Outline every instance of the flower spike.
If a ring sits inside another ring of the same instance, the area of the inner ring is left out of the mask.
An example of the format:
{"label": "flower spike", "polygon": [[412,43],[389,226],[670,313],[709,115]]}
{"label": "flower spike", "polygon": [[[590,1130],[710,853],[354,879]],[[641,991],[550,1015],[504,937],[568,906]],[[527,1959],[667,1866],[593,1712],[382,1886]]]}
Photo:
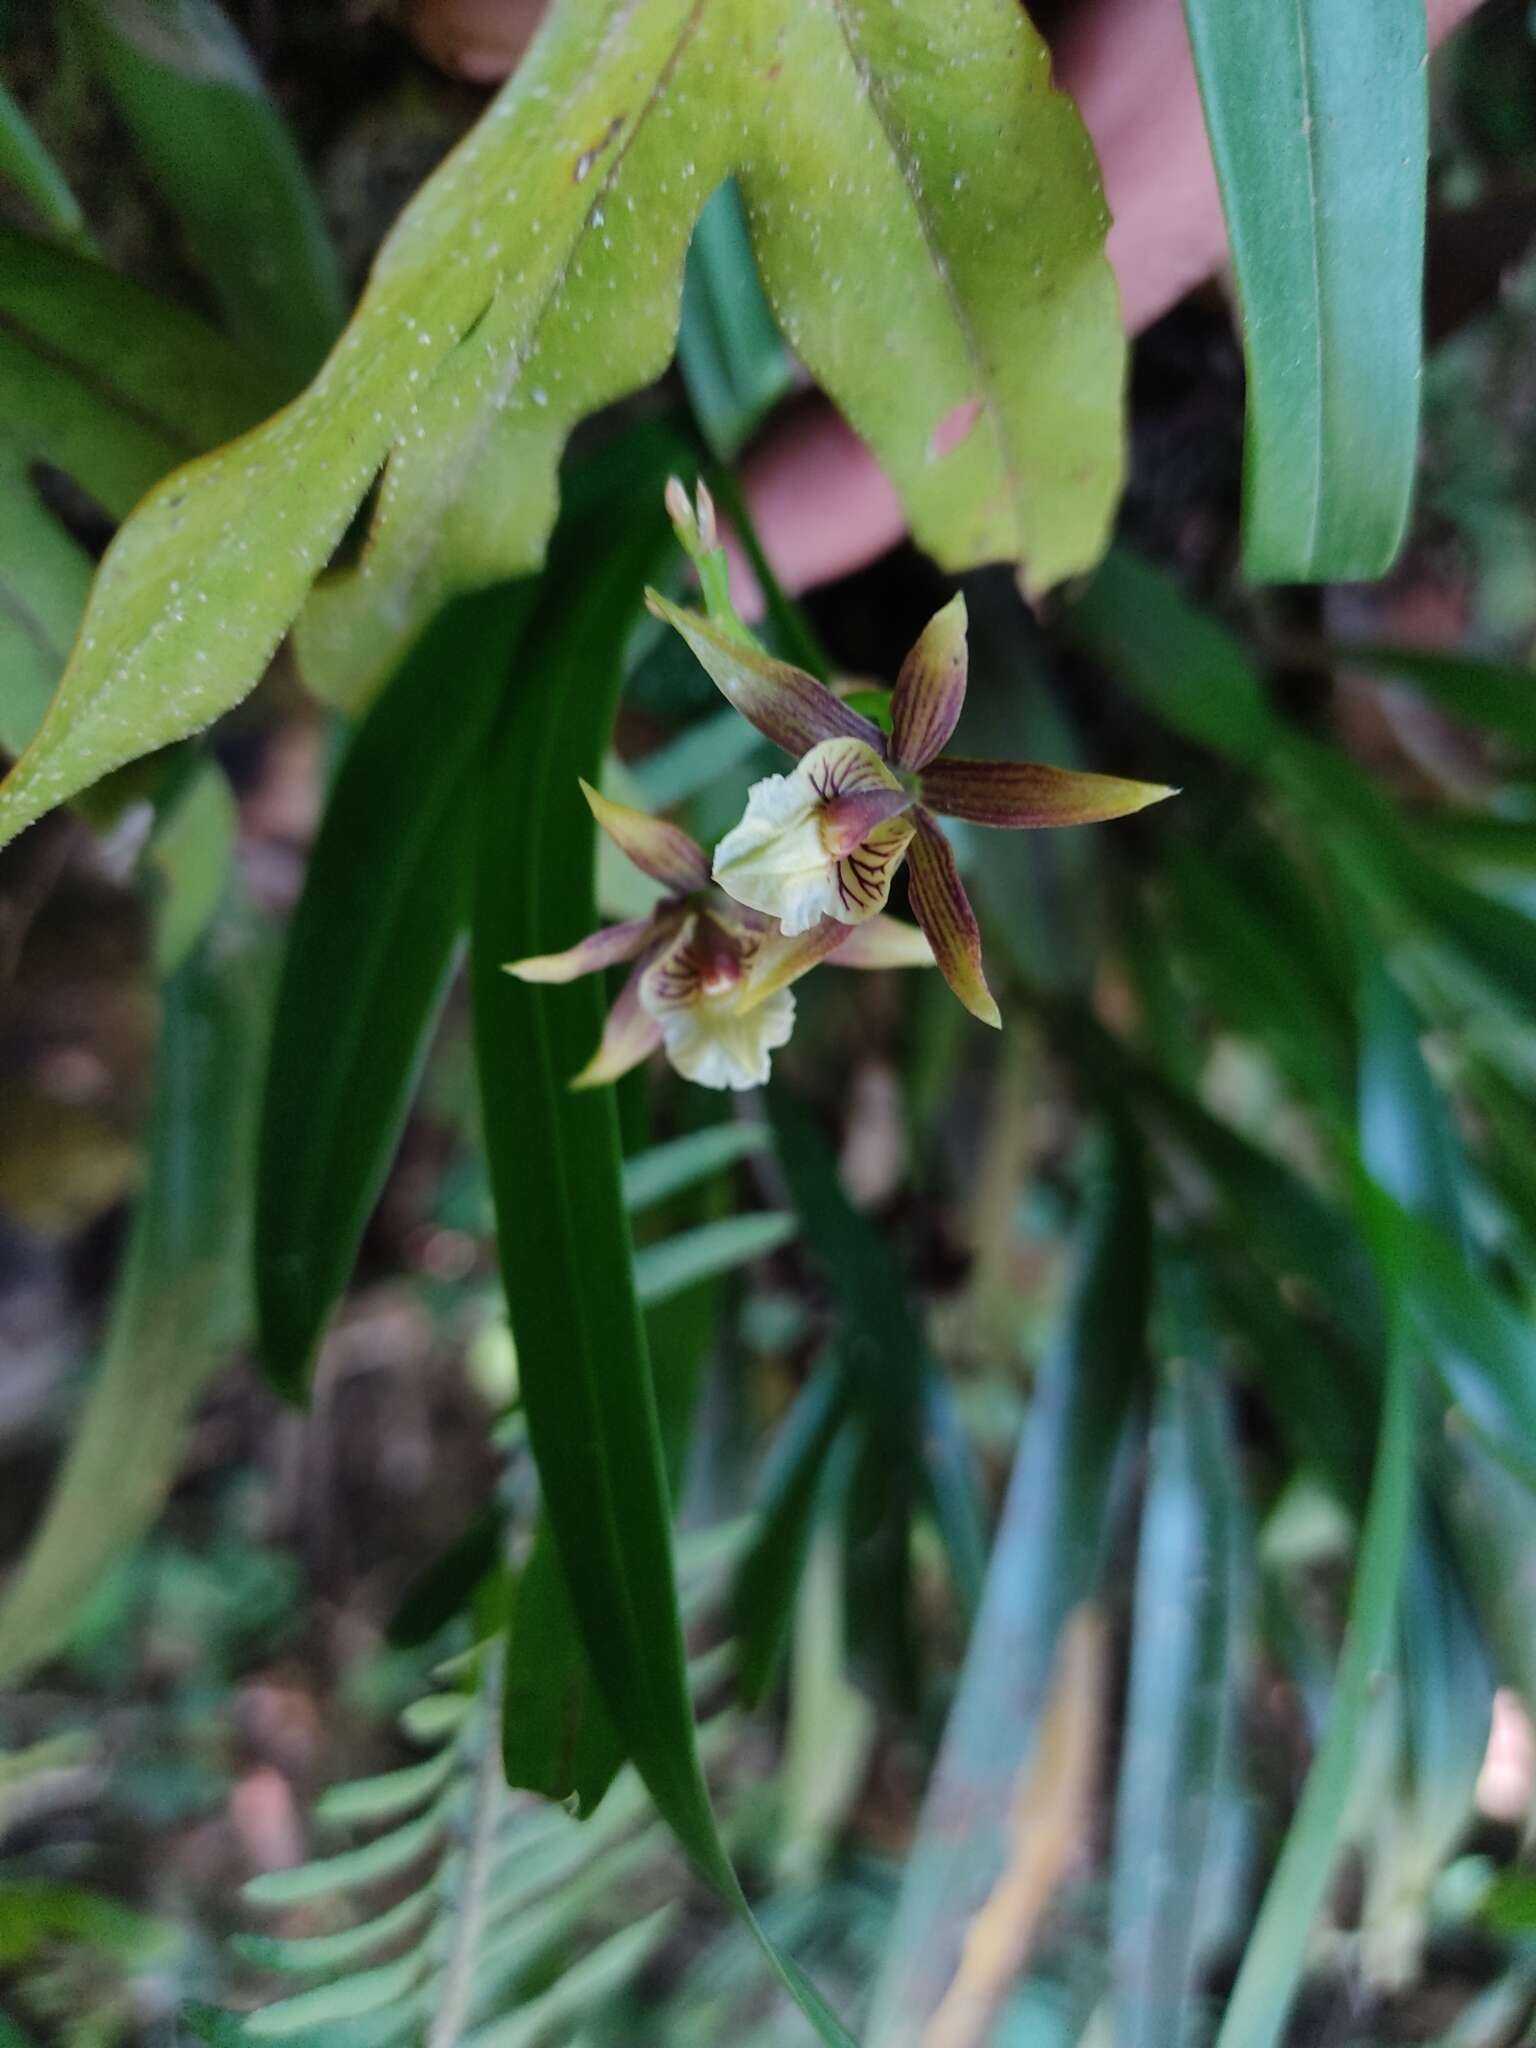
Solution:
{"label": "flower spike", "polygon": [[845,704],[807,672],[773,658],[732,635],[715,622],[670,603],[653,590],[646,591],[646,603],[653,614],[677,630],[730,703],[772,742],[798,758],[822,741],[834,738],[857,739],[882,754],[885,740],[878,727]]}
{"label": "flower spike", "polygon": [[964,704],[968,667],[966,602],[958,593],[929,623],[902,663],[891,701],[892,732],[891,757],[896,766],[912,771],[924,768],[939,755],[953,733]]}
{"label": "flower spike", "polygon": [[1171,787],[1039,764],[942,757],[924,769],[921,776],[922,800],[935,812],[982,825],[1014,829],[1080,825],[1104,822],[1131,814],[1178,793]]}
{"label": "flower spike", "polygon": [[974,1017],[998,1029],[1002,1019],[982,970],[979,928],[948,843],[938,825],[920,809],[911,854],[909,893],[914,915],[929,940],[938,965],[948,985]]}
{"label": "flower spike", "polygon": [[584,780],[580,780],[580,788],[598,825],[634,865],[676,895],[687,895],[709,885],[709,861],[703,849],[681,828],[604,796]]}

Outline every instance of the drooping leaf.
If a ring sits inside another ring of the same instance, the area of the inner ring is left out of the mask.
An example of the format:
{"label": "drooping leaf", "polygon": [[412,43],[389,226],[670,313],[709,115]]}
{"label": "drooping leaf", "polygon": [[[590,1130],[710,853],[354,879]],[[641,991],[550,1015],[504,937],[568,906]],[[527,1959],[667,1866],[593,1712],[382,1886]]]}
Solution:
{"label": "drooping leaf", "polygon": [[[169,470],[240,432],[267,411],[274,397],[269,379],[194,314],[170,305],[90,259],[0,225],[0,387],[6,391],[5,432],[25,460],[43,460],[68,473],[113,518],[124,518],[143,494]],[[173,571],[160,596],[171,618],[193,601],[193,584]],[[197,719],[164,736],[177,737],[206,721]],[[217,617],[209,617],[203,631],[216,636]],[[148,750],[137,745],[117,758]]]}
{"label": "drooping leaf", "polygon": [[41,504],[23,455],[8,439],[0,438],[0,750],[18,755],[36,732],[61,673],[87,597],[92,571],[89,558]]}
{"label": "drooping leaf", "polygon": [[1389,682],[1408,684],[1459,721],[1505,737],[1536,753],[1536,675],[1524,667],[1456,653],[1379,645],[1343,644],[1329,649],[1334,663],[1344,670],[1366,670]]}
{"label": "drooping leaf", "polygon": [[101,1575],[130,1550],[150,1524],[173,1480],[187,1416],[211,1373],[223,1362],[244,1329],[250,1163],[267,994],[263,946],[243,918],[225,915],[205,936],[165,988],[147,1175],[136,1211],[100,1364],[41,1524],[0,1607],[0,1673],[12,1680],[60,1650]]}
{"label": "drooping leaf", "polygon": [[1098,553],[1118,485],[1122,343],[1091,153],[1073,107],[1051,89],[1047,50],[1011,0],[971,0],[914,21],[892,0],[852,9],[823,0],[645,0],[615,18],[603,0],[562,0],[481,125],[424,187],[387,241],[356,317],[312,387],[260,431],[166,483],[117,539],[99,578],[85,635],[45,730],[0,793],[0,840],[123,760],[206,723],[250,689],[381,469],[388,469],[361,561],[318,591],[301,636],[304,661],[326,695],[360,704],[445,597],[534,567],[553,516],[556,457],[576,419],[660,373],[673,346],[686,238],[710,190],[736,172],[764,279],[790,342],[883,460],[922,543],[951,566],[1000,557],[1023,561],[1038,587],[1084,566]]}
{"label": "drooping leaf", "polygon": [[[568,1088],[602,1026],[602,993],[591,983],[524,985],[501,971],[503,961],[553,949],[593,922],[593,823],[575,784],[595,778],[608,737],[625,641],[638,612],[639,591],[667,543],[654,473],[661,448],[636,464],[626,492],[617,481],[600,527],[587,527],[552,564],[527,644],[527,686],[515,696],[486,764],[473,947],[473,983],[487,1148],[496,1200],[501,1261],[531,1441],[570,1602],[604,1708],[662,1814],[702,1874],[741,1912],[748,1910],[713,1820],[695,1743],[672,1563],[670,1500],[650,1371],[634,1287],[612,1091]],[[793,1965],[770,1950],[775,1966],[825,2041],[846,2044],[848,2037]]]}
{"label": "drooping leaf", "polygon": [[1244,558],[1251,577],[1289,582],[1373,577],[1389,568],[1406,525],[1417,452],[1428,108],[1424,9],[1413,0],[1364,0],[1343,8],[1322,0],[1273,7],[1264,0],[1185,0],[1185,11],[1227,223],[1242,313],[1247,369]]}
{"label": "drooping leaf", "polygon": [[474,779],[498,705],[511,682],[513,657],[530,608],[531,590],[513,585],[457,601],[427,630],[352,743],[332,790],[287,941],[263,1101],[257,1176],[255,1271],[262,1358],[276,1385],[291,1395],[301,1392],[327,1319],[346,1285],[364,1228],[396,1147],[467,920],[475,834]]}
{"label": "drooping leaf", "polygon": [[1068,1617],[1091,1593],[1102,1555],[1112,1471],[1145,1369],[1150,1223],[1139,1155],[1130,1134],[1119,1131],[1103,1165],[1068,1316],[1043,1366],[989,1566],[984,1597],[919,1824],[873,1998],[865,2048],[917,2048],[958,1966],[965,1933],[1007,1865],[1009,1803],[1037,1745],[1060,1640]]}
{"label": "drooping leaf", "polygon": [[55,234],[85,255],[92,253],[92,242],[84,217],[67,181],[3,81],[0,81],[0,173],[18,187]]}
{"label": "drooping leaf", "polygon": [[293,389],[316,369],[343,323],[344,309],[340,275],[319,206],[293,139],[265,89],[249,51],[215,0],[77,0],[97,68],[160,191],[180,217],[192,249],[211,282],[231,337],[255,360],[269,364]]}
{"label": "drooping leaf", "polygon": [[1270,708],[1261,676],[1241,644],[1216,621],[1187,601],[1170,578],[1125,547],[1115,547],[1066,613],[1066,625],[1155,716],[1185,737],[1248,767],[1260,767],[1283,730]]}
{"label": "drooping leaf", "polygon": [[1140,1529],[1126,1729],[1119,1767],[1113,1889],[1114,2039],[1117,2048],[1165,2048],[1192,2036],[1199,1974],[1206,1960],[1223,1877],[1220,1792],[1234,1730],[1241,1638],[1241,1498],[1218,1384],[1212,1372],[1212,1341],[1193,1275],[1174,1274],[1168,1342],[1176,1349],[1161,1386],[1150,1438],[1150,1469]]}

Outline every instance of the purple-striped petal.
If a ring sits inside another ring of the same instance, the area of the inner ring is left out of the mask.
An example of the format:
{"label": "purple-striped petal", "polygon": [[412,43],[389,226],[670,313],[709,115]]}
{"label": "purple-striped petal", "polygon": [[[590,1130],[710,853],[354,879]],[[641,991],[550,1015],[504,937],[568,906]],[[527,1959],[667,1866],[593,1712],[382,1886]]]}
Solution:
{"label": "purple-striped petal", "polygon": [[653,929],[654,920],[648,917],[600,929],[564,952],[527,958],[505,964],[504,971],[527,983],[567,983],[581,976],[637,958]]}
{"label": "purple-striped petal", "polygon": [[934,761],[922,772],[922,800],[936,812],[978,824],[1007,828],[1038,828],[1098,823],[1133,813],[1179,792],[1167,786],[1032,763],[987,761],[945,757]]}
{"label": "purple-striped petal", "polygon": [[957,594],[929,623],[902,663],[891,701],[892,732],[891,760],[905,769],[922,769],[940,753],[952,734],[964,703],[967,680],[967,614],[964,596]]}
{"label": "purple-striped petal", "polygon": [[858,738],[883,758],[886,741],[879,728],[845,704],[808,673],[773,658],[704,617],[675,606],[654,591],[647,591],[646,600],[651,612],[676,628],[729,702],[768,739],[798,759],[822,741],[834,738]]}
{"label": "purple-striped petal", "polygon": [[856,851],[876,828],[910,809],[915,800],[909,792],[894,788],[879,788],[856,791],[833,797],[822,806],[820,817],[821,835],[827,851],[834,860],[841,860]]}
{"label": "purple-striped petal", "polygon": [[586,1089],[614,1082],[639,1064],[662,1044],[662,1026],[641,1006],[640,992],[643,975],[657,949],[648,948],[646,958],[633,970],[609,1012],[599,1046],[585,1067],[568,1084],[574,1089]]}
{"label": "purple-striped petal", "polygon": [[680,827],[605,797],[582,779],[580,786],[597,824],[632,863],[676,895],[687,895],[708,886],[710,875],[709,859],[703,849]]}
{"label": "purple-striped petal", "polygon": [[931,944],[937,965],[951,989],[974,1016],[993,1027],[1001,1028],[1001,1014],[987,986],[982,967],[979,929],[949,846],[940,828],[921,808],[915,813],[917,829],[909,851],[909,897],[914,915]]}

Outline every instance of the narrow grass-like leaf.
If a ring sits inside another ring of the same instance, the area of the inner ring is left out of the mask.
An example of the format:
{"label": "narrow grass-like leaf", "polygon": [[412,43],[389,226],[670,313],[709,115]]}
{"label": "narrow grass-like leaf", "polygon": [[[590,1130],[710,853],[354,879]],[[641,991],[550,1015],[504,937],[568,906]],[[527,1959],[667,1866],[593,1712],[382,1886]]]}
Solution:
{"label": "narrow grass-like leaf", "polygon": [[893,1499],[903,1473],[928,1497],[961,1599],[972,1612],[979,1597],[984,1550],[970,1461],[952,1430],[952,1412],[908,1296],[907,1282],[885,1236],[847,1200],[829,1149],[805,1111],[776,1085],[767,1093],[775,1146],[810,1252],[823,1269],[841,1313],[838,1347],[853,1377],[854,1399],[870,1444],[878,1445]]}
{"label": "narrow grass-like leaf", "polygon": [[765,1148],[771,1140],[766,1125],[743,1120],[711,1124],[626,1160],[622,1170],[622,1188],[625,1205],[633,1215],[724,1171],[738,1161]]}
{"label": "narrow grass-like leaf", "polygon": [[504,1515],[494,1504],[480,1512],[438,1558],[411,1584],[390,1622],[388,1632],[390,1643],[402,1647],[417,1647],[430,1641],[448,1622],[469,1609],[476,1590],[499,1565],[504,1545]]}
{"label": "narrow grass-like leaf", "polygon": [[261,1907],[284,1908],[336,1895],[404,1873],[444,1838],[459,1802],[454,1788],[420,1816],[360,1846],[289,1869],[267,1872],[246,1882],[241,1895],[250,1904]]}
{"label": "narrow grass-like leaf", "polygon": [[1391,1656],[1399,1587],[1413,1506],[1416,1375],[1405,1335],[1394,1330],[1384,1382],[1379,1443],[1344,1641],[1323,1736],[1224,2013],[1215,2048],[1273,2048],[1281,2039],[1304,1965],[1312,1924],[1323,1901],[1341,1842],[1347,1799],[1357,1771],[1374,1689]]}
{"label": "narrow grass-like leaf", "polygon": [[473,781],[531,601],[527,588],[510,587],[455,602],[427,632],[355,739],[333,789],[288,938],[263,1104],[256,1207],[256,1284],[263,1363],[276,1385],[291,1397],[301,1394],[327,1318],[346,1285],[365,1224],[395,1150],[468,915],[475,828]]}
{"label": "narrow grass-like leaf", "polygon": [[[633,465],[603,491],[601,525],[582,527],[553,561],[527,646],[527,686],[515,697],[486,765],[473,955],[477,1043],[502,1266],[532,1444],[572,1606],[607,1711],[663,1816],[704,1876],[741,1912],[748,1910],[713,1821],[694,1736],[671,1555],[670,1500],[621,1193],[616,1111],[610,1090],[572,1091],[568,1084],[602,1028],[602,992],[587,981],[559,987],[520,984],[502,971],[502,962],[562,945],[593,922],[593,826],[575,782],[595,778],[608,739],[624,650],[643,584],[666,546],[655,469],[675,451],[636,443]],[[775,1966],[826,2042],[849,2039],[793,1965],[770,1950]]]}
{"label": "narrow grass-like leaf", "polygon": [[290,2040],[297,2036],[314,2037],[309,2030],[327,2028],[377,2012],[396,2009],[426,1976],[430,1961],[430,1943],[423,1943],[388,1963],[357,1972],[269,2004],[249,2016],[245,2024],[248,2038]]}
{"label": "narrow grass-like leaf", "polygon": [[678,363],[698,425],[715,456],[725,462],[734,459],[771,407],[791,389],[795,365],[780,335],[758,278],[740,191],[729,181],[713,194],[696,223],[686,265],[677,352]]}
{"label": "narrow grass-like leaf", "polygon": [[242,1935],[234,1938],[234,1950],[250,1967],[281,1976],[334,1976],[369,1962],[404,1937],[417,1932],[438,1904],[435,1888],[428,1885],[374,1918],[329,1934],[288,1938]]}
{"label": "narrow grass-like leaf", "polygon": [[93,243],[82,212],[67,181],[3,81],[0,81],[0,174],[18,187],[54,233],[85,256],[93,253]]}
{"label": "narrow grass-like leaf", "polygon": [[359,1822],[374,1823],[397,1819],[420,1808],[447,1785],[454,1769],[454,1752],[450,1746],[437,1755],[390,1772],[337,1785],[321,1795],[314,1808],[316,1820],[327,1825],[351,1825]]}
{"label": "narrow grass-like leaf", "polygon": [[1185,10],[1226,217],[1243,317],[1248,382],[1243,554],[1250,577],[1289,582],[1378,576],[1390,566],[1406,524],[1417,451],[1428,107],[1425,13],[1416,0],[1360,0],[1343,8],[1328,0],[1185,0]]}
{"label": "narrow grass-like leaf", "polygon": [[955,1972],[968,1927],[1007,1865],[1007,1824],[1012,1794],[1034,1753],[1066,1617],[1090,1596],[1102,1557],[1111,1475],[1144,1374],[1150,1222],[1140,1157],[1130,1132],[1117,1131],[1096,1187],[1071,1306],[1041,1372],[987,1573],[986,1590],[919,1824],[873,1997],[865,2048],[917,2048]]}
{"label": "narrow grass-like leaf", "polygon": [[193,250],[209,279],[232,336],[254,360],[267,362],[294,388],[315,370],[340,328],[345,314],[340,276],[318,202],[293,139],[266,91],[245,44],[214,0],[77,0],[100,74],[161,193],[180,217]]}
{"label": "narrow grass-like leaf", "polygon": [[1193,2036],[1196,1989],[1221,1869],[1218,1796],[1227,1748],[1234,1736],[1239,1637],[1241,1495],[1212,1356],[1214,1345],[1192,1274],[1172,1274],[1168,1342],[1176,1350],[1161,1387],[1150,1440],[1150,1469],[1140,1531],[1126,1728],[1119,1767],[1113,1892],[1114,2040],[1117,2048],[1168,2048]]}
{"label": "narrow grass-like leaf", "polygon": [[642,1306],[649,1308],[662,1304],[687,1289],[764,1256],[792,1240],[800,1226],[795,1216],[786,1213],[765,1211],[718,1219],[636,1252],[634,1262],[635,1289]]}
{"label": "narrow grass-like leaf", "polygon": [[12,1681],[61,1649],[101,1575],[131,1551],[158,1511],[176,1471],[185,1423],[202,1389],[245,1330],[251,1153],[269,981],[264,940],[247,911],[232,905],[164,990],[146,1179],[125,1252],[101,1361],[39,1527],[0,1605],[0,1676]]}
{"label": "narrow grass-like leaf", "polygon": [[88,592],[93,569],[88,556],[63,530],[39,500],[25,458],[8,440],[0,437],[0,750],[18,755],[38,728],[66,659]]}
{"label": "narrow grass-like leaf", "polygon": [[777,1670],[793,1621],[797,1589],[812,1538],[816,1507],[829,1454],[848,1414],[849,1386],[847,1371],[837,1362],[825,1362],[809,1378],[782,1425],[764,1469],[757,1495],[759,1522],[738,1569],[732,1593],[732,1620],[739,1653],[738,1685],[748,1705],[760,1704]]}
{"label": "narrow grass-like leaf", "polygon": [[553,1986],[504,2019],[490,2024],[471,2034],[465,2048],[532,2048],[632,1979],[668,1933],[679,1911],[675,1903],[659,1907],[612,1936],[565,1971]]}

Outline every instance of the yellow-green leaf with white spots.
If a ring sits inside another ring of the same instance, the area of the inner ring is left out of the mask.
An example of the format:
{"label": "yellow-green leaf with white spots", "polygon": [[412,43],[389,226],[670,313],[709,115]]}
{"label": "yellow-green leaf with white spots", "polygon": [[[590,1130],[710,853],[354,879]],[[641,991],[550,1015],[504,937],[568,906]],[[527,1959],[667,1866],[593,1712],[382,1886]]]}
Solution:
{"label": "yellow-green leaf with white spots", "polygon": [[[1011,0],[559,0],[516,76],[397,223],[351,325],[311,387],[267,424],[167,480],[129,520],[104,562],[79,644],[41,734],[0,792],[0,842],[114,765],[204,725],[249,690],[302,606],[299,655],[323,695],[359,707],[444,597],[537,566],[555,509],[556,462],[576,420],[661,373],[674,346],[686,241],[706,197],[729,174],[737,175],[763,280],[788,339],[887,467],[919,541],[948,567],[1013,559],[1036,588],[1088,566],[1100,552],[1120,479],[1123,347],[1092,150],[1073,108],[1050,88],[1047,51]],[[382,479],[361,555],[351,567],[321,576],[374,480]]]}

